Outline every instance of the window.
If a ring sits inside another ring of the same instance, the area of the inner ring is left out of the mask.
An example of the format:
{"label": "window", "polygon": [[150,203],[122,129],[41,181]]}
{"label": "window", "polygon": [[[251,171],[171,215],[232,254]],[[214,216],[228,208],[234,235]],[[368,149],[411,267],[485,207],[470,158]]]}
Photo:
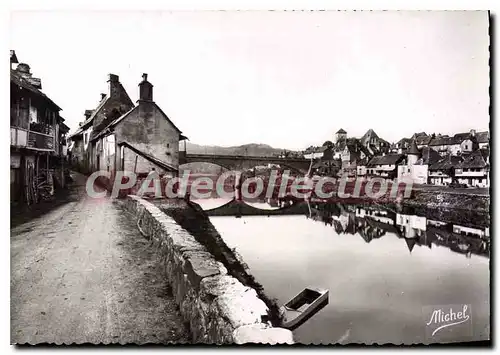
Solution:
{"label": "window", "polygon": [[38,116],[36,107],[32,106],[30,106],[29,115],[30,119],[30,123],[37,123],[38,121]]}
{"label": "window", "polygon": [[170,146],[169,142],[168,144],[167,142],[167,148],[171,147]]}

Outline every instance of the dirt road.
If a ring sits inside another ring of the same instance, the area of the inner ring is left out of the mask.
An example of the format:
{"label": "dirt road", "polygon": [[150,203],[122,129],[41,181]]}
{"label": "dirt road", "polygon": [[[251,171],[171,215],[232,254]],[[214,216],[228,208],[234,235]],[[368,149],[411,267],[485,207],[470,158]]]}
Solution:
{"label": "dirt road", "polygon": [[33,220],[16,226],[11,231],[11,343],[55,343],[59,344],[86,343],[147,343],[188,342],[189,337],[162,273],[157,268],[156,257],[148,242],[140,234],[131,218],[108,198],[94,199],[87,197],[84,188],[85,176],[74,173],[75,181],[68,196],[68,202]]}

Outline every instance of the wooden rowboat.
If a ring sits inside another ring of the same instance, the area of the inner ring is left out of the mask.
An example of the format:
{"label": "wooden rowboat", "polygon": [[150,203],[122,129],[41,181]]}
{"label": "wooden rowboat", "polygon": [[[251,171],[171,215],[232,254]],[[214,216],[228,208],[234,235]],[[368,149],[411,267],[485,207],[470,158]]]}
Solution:
{"label": "wooden rowboat", "polygon": [[283,317],[282,327],[288,329],[294,329],[305,322],[307,320],[328,304],[329,291],[325,289],[310,288],[306,288],[283,306],[281,307],[280,312]]}

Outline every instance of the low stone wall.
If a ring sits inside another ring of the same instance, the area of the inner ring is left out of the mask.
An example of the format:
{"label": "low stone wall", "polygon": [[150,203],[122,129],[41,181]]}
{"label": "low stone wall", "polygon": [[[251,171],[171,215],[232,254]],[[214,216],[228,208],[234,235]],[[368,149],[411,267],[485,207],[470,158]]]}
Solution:
{"label": "low stone wall", "polygon": [[227,269],[219,262],[192,236],[171,218],[151,203],[136,196],[130,195],[124,201],[125,208],[136,217],[138,228],[145,237],[150,239],[157,249],[167,277],[182,315],[190,327],[193,343],[227,344],[260,343],[268,344],[293,343],[292,331],[281,328],[273,328],[267,320],[268,312],[267,306],[257,295],[256,290],[245,286],[233,277],[227,274]]}

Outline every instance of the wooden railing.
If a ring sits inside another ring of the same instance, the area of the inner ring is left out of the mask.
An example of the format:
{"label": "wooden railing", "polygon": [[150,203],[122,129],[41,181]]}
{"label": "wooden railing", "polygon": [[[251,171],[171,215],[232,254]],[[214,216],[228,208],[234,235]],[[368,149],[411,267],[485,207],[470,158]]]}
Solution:
{"label": "wooden railing", "polygon": [[33,131],[25,129],[18,127],[11,127],[11,146],[28,148],[39,149],[37,150],[55,151],[53,130],[51,134],[47,134]]}

